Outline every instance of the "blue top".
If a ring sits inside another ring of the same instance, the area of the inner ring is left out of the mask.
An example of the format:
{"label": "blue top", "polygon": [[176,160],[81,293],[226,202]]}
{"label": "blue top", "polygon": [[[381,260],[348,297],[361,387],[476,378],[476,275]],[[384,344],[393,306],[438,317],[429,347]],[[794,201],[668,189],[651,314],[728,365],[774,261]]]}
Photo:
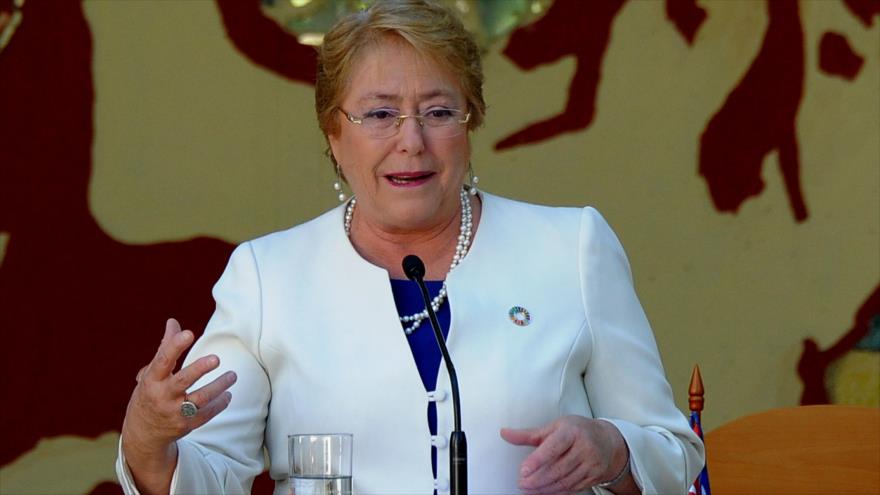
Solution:
{"label": "blue top", "polygon": [[[427,392],[435,390],[439,368],[441,364],[441,354],[429,319],[424,319],[421,324],[407,339],[424,386]],[[412,315],[425,309],[418,283],[408,280],[397,280],[391,279],[392,292],[399,315]],[[449,331],[451,316],[449,304],[445,302],[436,314],[439,324],[445,341]],[[437,435],[437,411],[435,401],[429,401],[427,409],[427,421],[431,435]],[[425,281],[431,299],[436,297],[442,286],[443,281]],[[431,450],[432,470],[436,479],[437,473],[437,450],[432,445]]]}

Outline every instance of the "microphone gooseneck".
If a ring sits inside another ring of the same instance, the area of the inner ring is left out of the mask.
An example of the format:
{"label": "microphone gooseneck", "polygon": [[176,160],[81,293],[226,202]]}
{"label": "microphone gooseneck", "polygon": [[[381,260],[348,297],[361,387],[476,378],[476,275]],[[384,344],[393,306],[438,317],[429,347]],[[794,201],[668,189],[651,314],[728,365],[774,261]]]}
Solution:
{"label": "microphone gooseneck", "polygon": [[450,491],[452,495],[467,495],[467,446],[466,437],[461,428],[459,390],[457,376],[442,334],[441,328],[431,304],[431,299],[423,279],[425,274],[425,265],[417,255],[407,255],[402,262],[403,271],[409,279],[416,282],[422,295],[435,336],[449,375],[453,402],[454,428],[450,436]]}

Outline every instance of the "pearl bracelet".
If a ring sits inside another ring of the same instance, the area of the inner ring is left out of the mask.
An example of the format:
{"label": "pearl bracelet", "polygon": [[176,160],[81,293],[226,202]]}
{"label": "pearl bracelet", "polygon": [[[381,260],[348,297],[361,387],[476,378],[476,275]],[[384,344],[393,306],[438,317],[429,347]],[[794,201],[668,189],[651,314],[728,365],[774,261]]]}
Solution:
{"label": "pearl bracelet", "polygon": [[630,456],[628,452],[627,459],[625,465],[620,472],[611,480],[600,483],[594,486],[601,488],[607,488],[616,484],[623,480],[623,479],[630,471]]}

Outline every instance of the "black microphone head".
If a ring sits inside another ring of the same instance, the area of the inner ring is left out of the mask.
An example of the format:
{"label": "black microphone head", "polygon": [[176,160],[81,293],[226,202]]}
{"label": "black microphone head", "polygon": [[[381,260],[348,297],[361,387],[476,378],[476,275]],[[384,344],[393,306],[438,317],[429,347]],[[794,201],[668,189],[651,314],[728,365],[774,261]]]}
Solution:
{"label": "black microphone head", "polygon": [[409,280],[422,280],[425,274],[425,266],[421,259],[417,255],[406,255],[402,261],[402,268]]}

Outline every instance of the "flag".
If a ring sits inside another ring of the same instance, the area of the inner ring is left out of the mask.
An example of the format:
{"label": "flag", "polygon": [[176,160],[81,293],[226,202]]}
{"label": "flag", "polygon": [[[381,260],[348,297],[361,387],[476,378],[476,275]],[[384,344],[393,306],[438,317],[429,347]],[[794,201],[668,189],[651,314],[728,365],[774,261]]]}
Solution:
{"label": "flag", "polygon": [[[711,495],[708,473],[707,463],[704,463],[703,468],[691,487],[688,492],[689,495]],[[690,420],[690,425],[693,430],[700,438],[702,440],[703,436],[700,419],[700,413],[697,411],[691,411]]]}

